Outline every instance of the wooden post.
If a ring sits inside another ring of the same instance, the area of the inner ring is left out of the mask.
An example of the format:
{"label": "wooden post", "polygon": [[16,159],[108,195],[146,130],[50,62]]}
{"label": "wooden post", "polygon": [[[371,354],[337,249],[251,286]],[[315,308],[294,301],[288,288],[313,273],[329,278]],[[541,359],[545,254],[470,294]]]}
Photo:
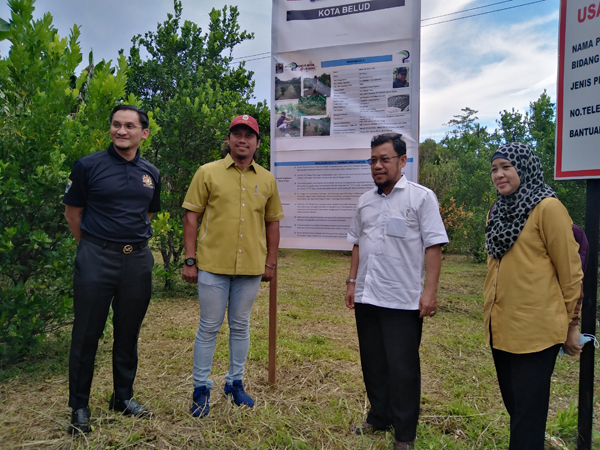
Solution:
{"label": "wooden post", "polygon": [[274,276],[270,282],[269,301],[269,342],[268,365],[268,379],[269,383],[274,385],[276,382],[276,362],[277,354],[276,356],[277,344],[277,266],[274,270]]}

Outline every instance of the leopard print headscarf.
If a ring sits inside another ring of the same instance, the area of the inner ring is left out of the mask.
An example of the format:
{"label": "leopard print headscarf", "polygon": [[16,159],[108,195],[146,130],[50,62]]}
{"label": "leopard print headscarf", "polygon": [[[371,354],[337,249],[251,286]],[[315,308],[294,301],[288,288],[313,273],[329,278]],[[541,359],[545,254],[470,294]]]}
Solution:
{"label": "leopard print headscarf", "polygon": [[498,194],[496,206],[486,226],[486,250],[493,259],[500,259],[509,251],[521,232],[531,211],[539,202],[548,197],[556,197],[554,190],[544,182],[541,164],[539,159],[528,145],[520,143],[508,143],[498,149],[515,168],[520,178],[520,185],[516,191],[509,195]]}

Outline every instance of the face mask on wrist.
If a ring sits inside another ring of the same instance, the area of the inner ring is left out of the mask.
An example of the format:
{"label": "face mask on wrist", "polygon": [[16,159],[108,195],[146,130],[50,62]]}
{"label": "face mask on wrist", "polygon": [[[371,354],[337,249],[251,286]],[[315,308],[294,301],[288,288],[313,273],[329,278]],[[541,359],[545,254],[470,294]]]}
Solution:
{"label": "face mask on wrist", "polygon": [[[585,333],[581,333],[579,337],[579,345],[583,345],[593,340],[593,344],[597,349],[600,345],[598,341],[594,335]],[[563,349],[562,347],[559,352],[559,354],[566,354]]]}

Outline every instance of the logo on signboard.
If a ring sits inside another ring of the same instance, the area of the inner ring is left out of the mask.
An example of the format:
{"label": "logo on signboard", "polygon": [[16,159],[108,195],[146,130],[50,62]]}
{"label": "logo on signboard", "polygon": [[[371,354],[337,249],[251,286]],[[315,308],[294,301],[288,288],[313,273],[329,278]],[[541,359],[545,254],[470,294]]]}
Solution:
{"label": "logo on signboard", "polygon": [[403,56],[402,63],[408,62],[410,55],[409,51],[405,50],[400,52],[399,51],[399,55]]}
{"label": "logo on signboard", "polygon": [[294,62],[287,64],[287,68],[288,67],[293,71],[299,70],[300,71],[312,71],[316,70],[316,67],[312,60],[309,60],[308,64],[298,64]]}

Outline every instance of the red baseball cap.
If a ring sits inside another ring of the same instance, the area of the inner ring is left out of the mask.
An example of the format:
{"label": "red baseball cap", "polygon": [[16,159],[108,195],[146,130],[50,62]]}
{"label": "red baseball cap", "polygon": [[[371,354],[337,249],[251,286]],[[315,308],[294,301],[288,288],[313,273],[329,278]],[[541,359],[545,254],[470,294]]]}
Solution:
{"label": "red baseball cap", "polygon": [[229,130],[238,125],[245,125],[249,127],[259,135],[260,133],[257,121],[252,117],[248,115],[242,115],[235,117],[232,121]]}

